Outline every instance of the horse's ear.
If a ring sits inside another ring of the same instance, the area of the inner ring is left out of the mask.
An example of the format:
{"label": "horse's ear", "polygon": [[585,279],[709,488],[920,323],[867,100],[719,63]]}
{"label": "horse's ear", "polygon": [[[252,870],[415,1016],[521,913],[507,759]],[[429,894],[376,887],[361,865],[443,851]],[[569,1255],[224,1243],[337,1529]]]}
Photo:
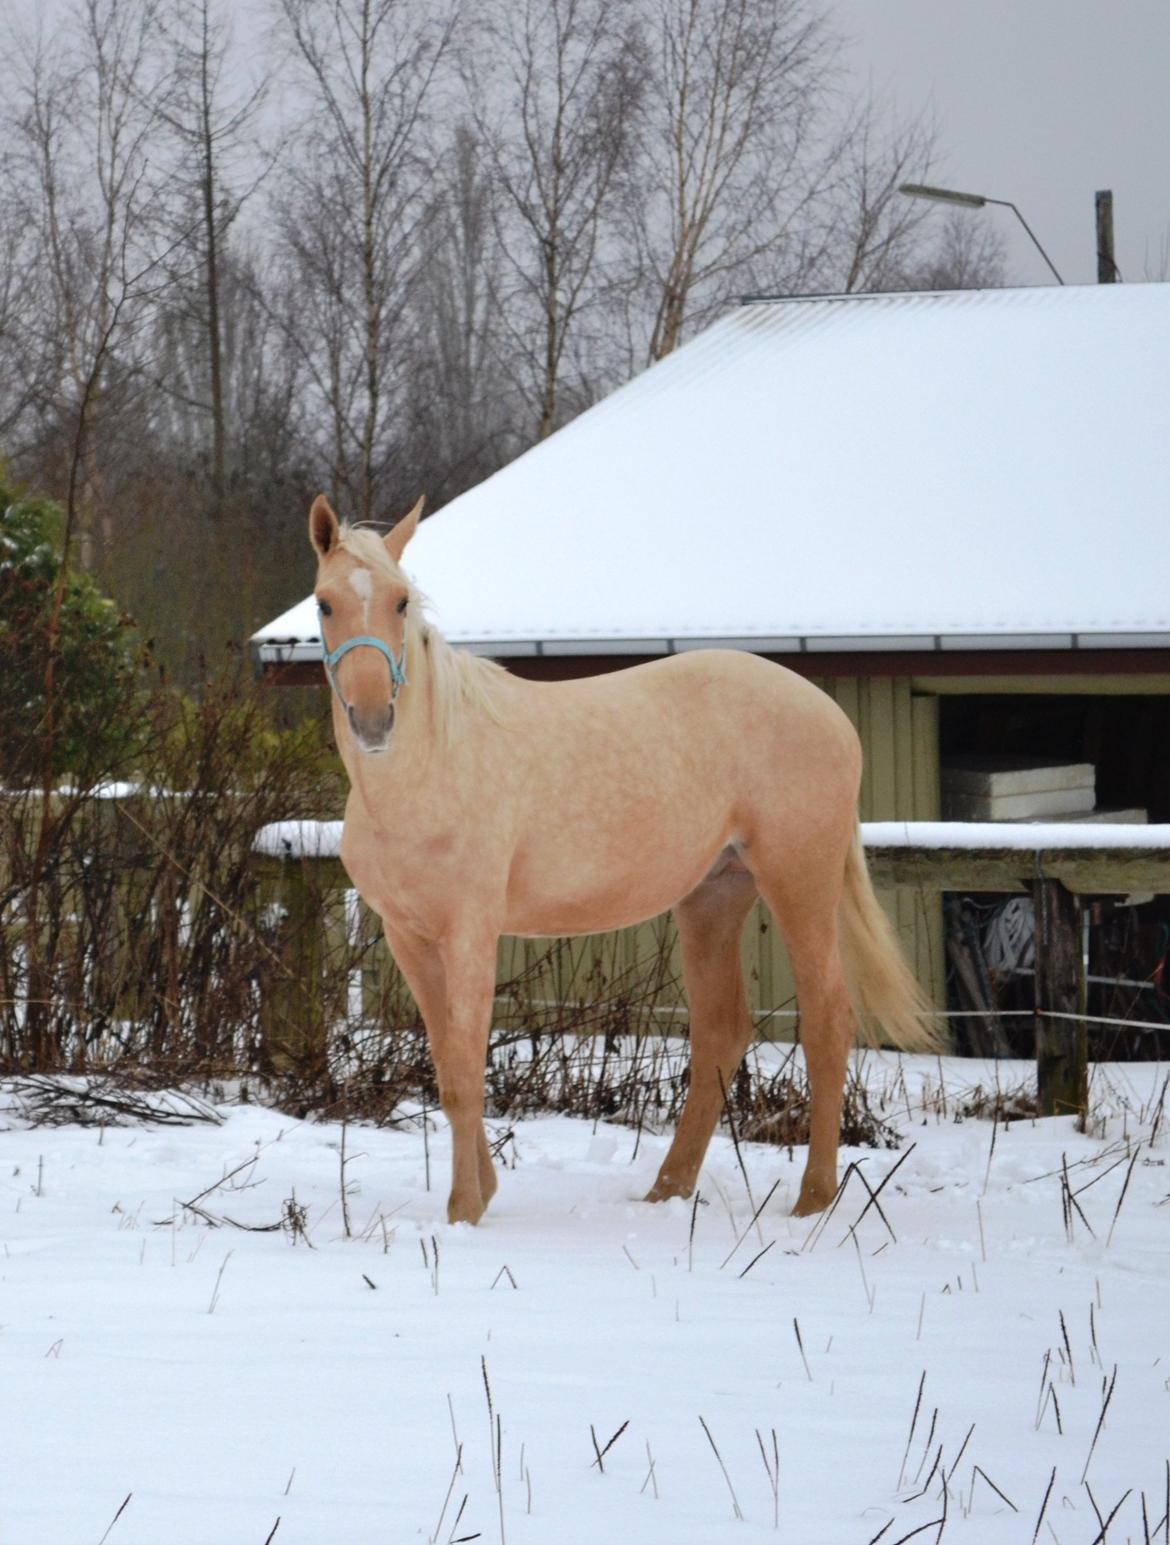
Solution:
{"label": "horse's ear", "polygon": [[324,495],[318,495],[310,510],[309,531],[312,545],[320,558],[328,556],[335,550],[340,538],[340,527],[338,518]]}
{"label": "horse's ear", "polygon": [[421,496],[408,514],[398,521],[386,535],[384,541],[387,551],[396,563],[400,563],[404,549],[416,530],[425,501],[425,496]]}

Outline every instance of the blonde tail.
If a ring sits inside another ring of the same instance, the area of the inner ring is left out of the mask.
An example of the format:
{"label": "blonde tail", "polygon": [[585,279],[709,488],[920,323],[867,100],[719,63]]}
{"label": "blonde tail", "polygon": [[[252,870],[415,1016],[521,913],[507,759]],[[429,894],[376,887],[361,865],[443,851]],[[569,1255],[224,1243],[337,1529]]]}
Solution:
{"label": "blonde tail", "polygon": [[847,859],[844,890],[840,910],[840,927],[843,961],[847,983],[861,1032],[867,1040],[892,1042],[898,1049],[914,1052],[939,1052],[946,1044],[936,1025],[934,1009],[909,968],[896,933],[873,890],[858,829]]}

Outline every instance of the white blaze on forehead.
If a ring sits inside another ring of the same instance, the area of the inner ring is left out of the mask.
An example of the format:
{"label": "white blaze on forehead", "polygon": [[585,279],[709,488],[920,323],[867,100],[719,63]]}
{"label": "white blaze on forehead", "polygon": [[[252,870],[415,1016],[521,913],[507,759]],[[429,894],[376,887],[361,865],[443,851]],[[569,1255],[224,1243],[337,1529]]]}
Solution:
{"label": "white blaze on forehead", "polygon": [[373,583],[372,576],[368,568],[362,567],[357,567],[350,571],[348,578],[351,587],[362,603],[362,629],[368,629],[369,623],[369,608],[373,590]]}
{"label": "white blaze on forehead", "polygon": [[361,600],[368,602],[372,594],[372,576],[368,568],[360,567],[352,570],[348,576],[351,587]]}

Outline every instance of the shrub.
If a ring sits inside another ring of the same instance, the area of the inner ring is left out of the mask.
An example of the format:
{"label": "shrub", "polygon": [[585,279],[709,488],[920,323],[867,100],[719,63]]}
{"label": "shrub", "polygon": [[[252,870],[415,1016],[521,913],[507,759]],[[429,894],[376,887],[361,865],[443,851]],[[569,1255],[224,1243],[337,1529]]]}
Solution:
{"label": "shrub", "polygon": [[[4,706],[4,731],[0,739],[0,777],[11,786],[44,777],[104,775],[133,753],[139,723],[138,706],[144,654],[139,636],[132,623],[84,572],[66,572],[62,586],[62,515],[58,506],[48,501],[14,497],[0,485],[0,701]],[[61,601],[53,663],[52,702],[46,692],[53,618],[59,589]]]}

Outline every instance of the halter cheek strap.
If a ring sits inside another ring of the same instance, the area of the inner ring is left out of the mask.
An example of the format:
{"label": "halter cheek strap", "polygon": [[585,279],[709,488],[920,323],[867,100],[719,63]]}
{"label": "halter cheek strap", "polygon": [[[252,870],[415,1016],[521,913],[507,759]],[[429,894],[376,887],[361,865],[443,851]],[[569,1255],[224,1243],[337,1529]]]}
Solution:
{"label": "halter cheek strap", "polygon": [[400,656],[396,658],[393,652],[385,642],[373,636],[361,635],[349,638],[334,650],[323,652],[323,662],[332,689],[342,706],[346,706],[337,684],[335,673],[339,661],[349,652],[358,647],[372,647],[381,652],[389,663],[392,685],[391,703],[395,701],[401,687],[408,683],[405,672],[406,660],[406,640],[404,635]]}

